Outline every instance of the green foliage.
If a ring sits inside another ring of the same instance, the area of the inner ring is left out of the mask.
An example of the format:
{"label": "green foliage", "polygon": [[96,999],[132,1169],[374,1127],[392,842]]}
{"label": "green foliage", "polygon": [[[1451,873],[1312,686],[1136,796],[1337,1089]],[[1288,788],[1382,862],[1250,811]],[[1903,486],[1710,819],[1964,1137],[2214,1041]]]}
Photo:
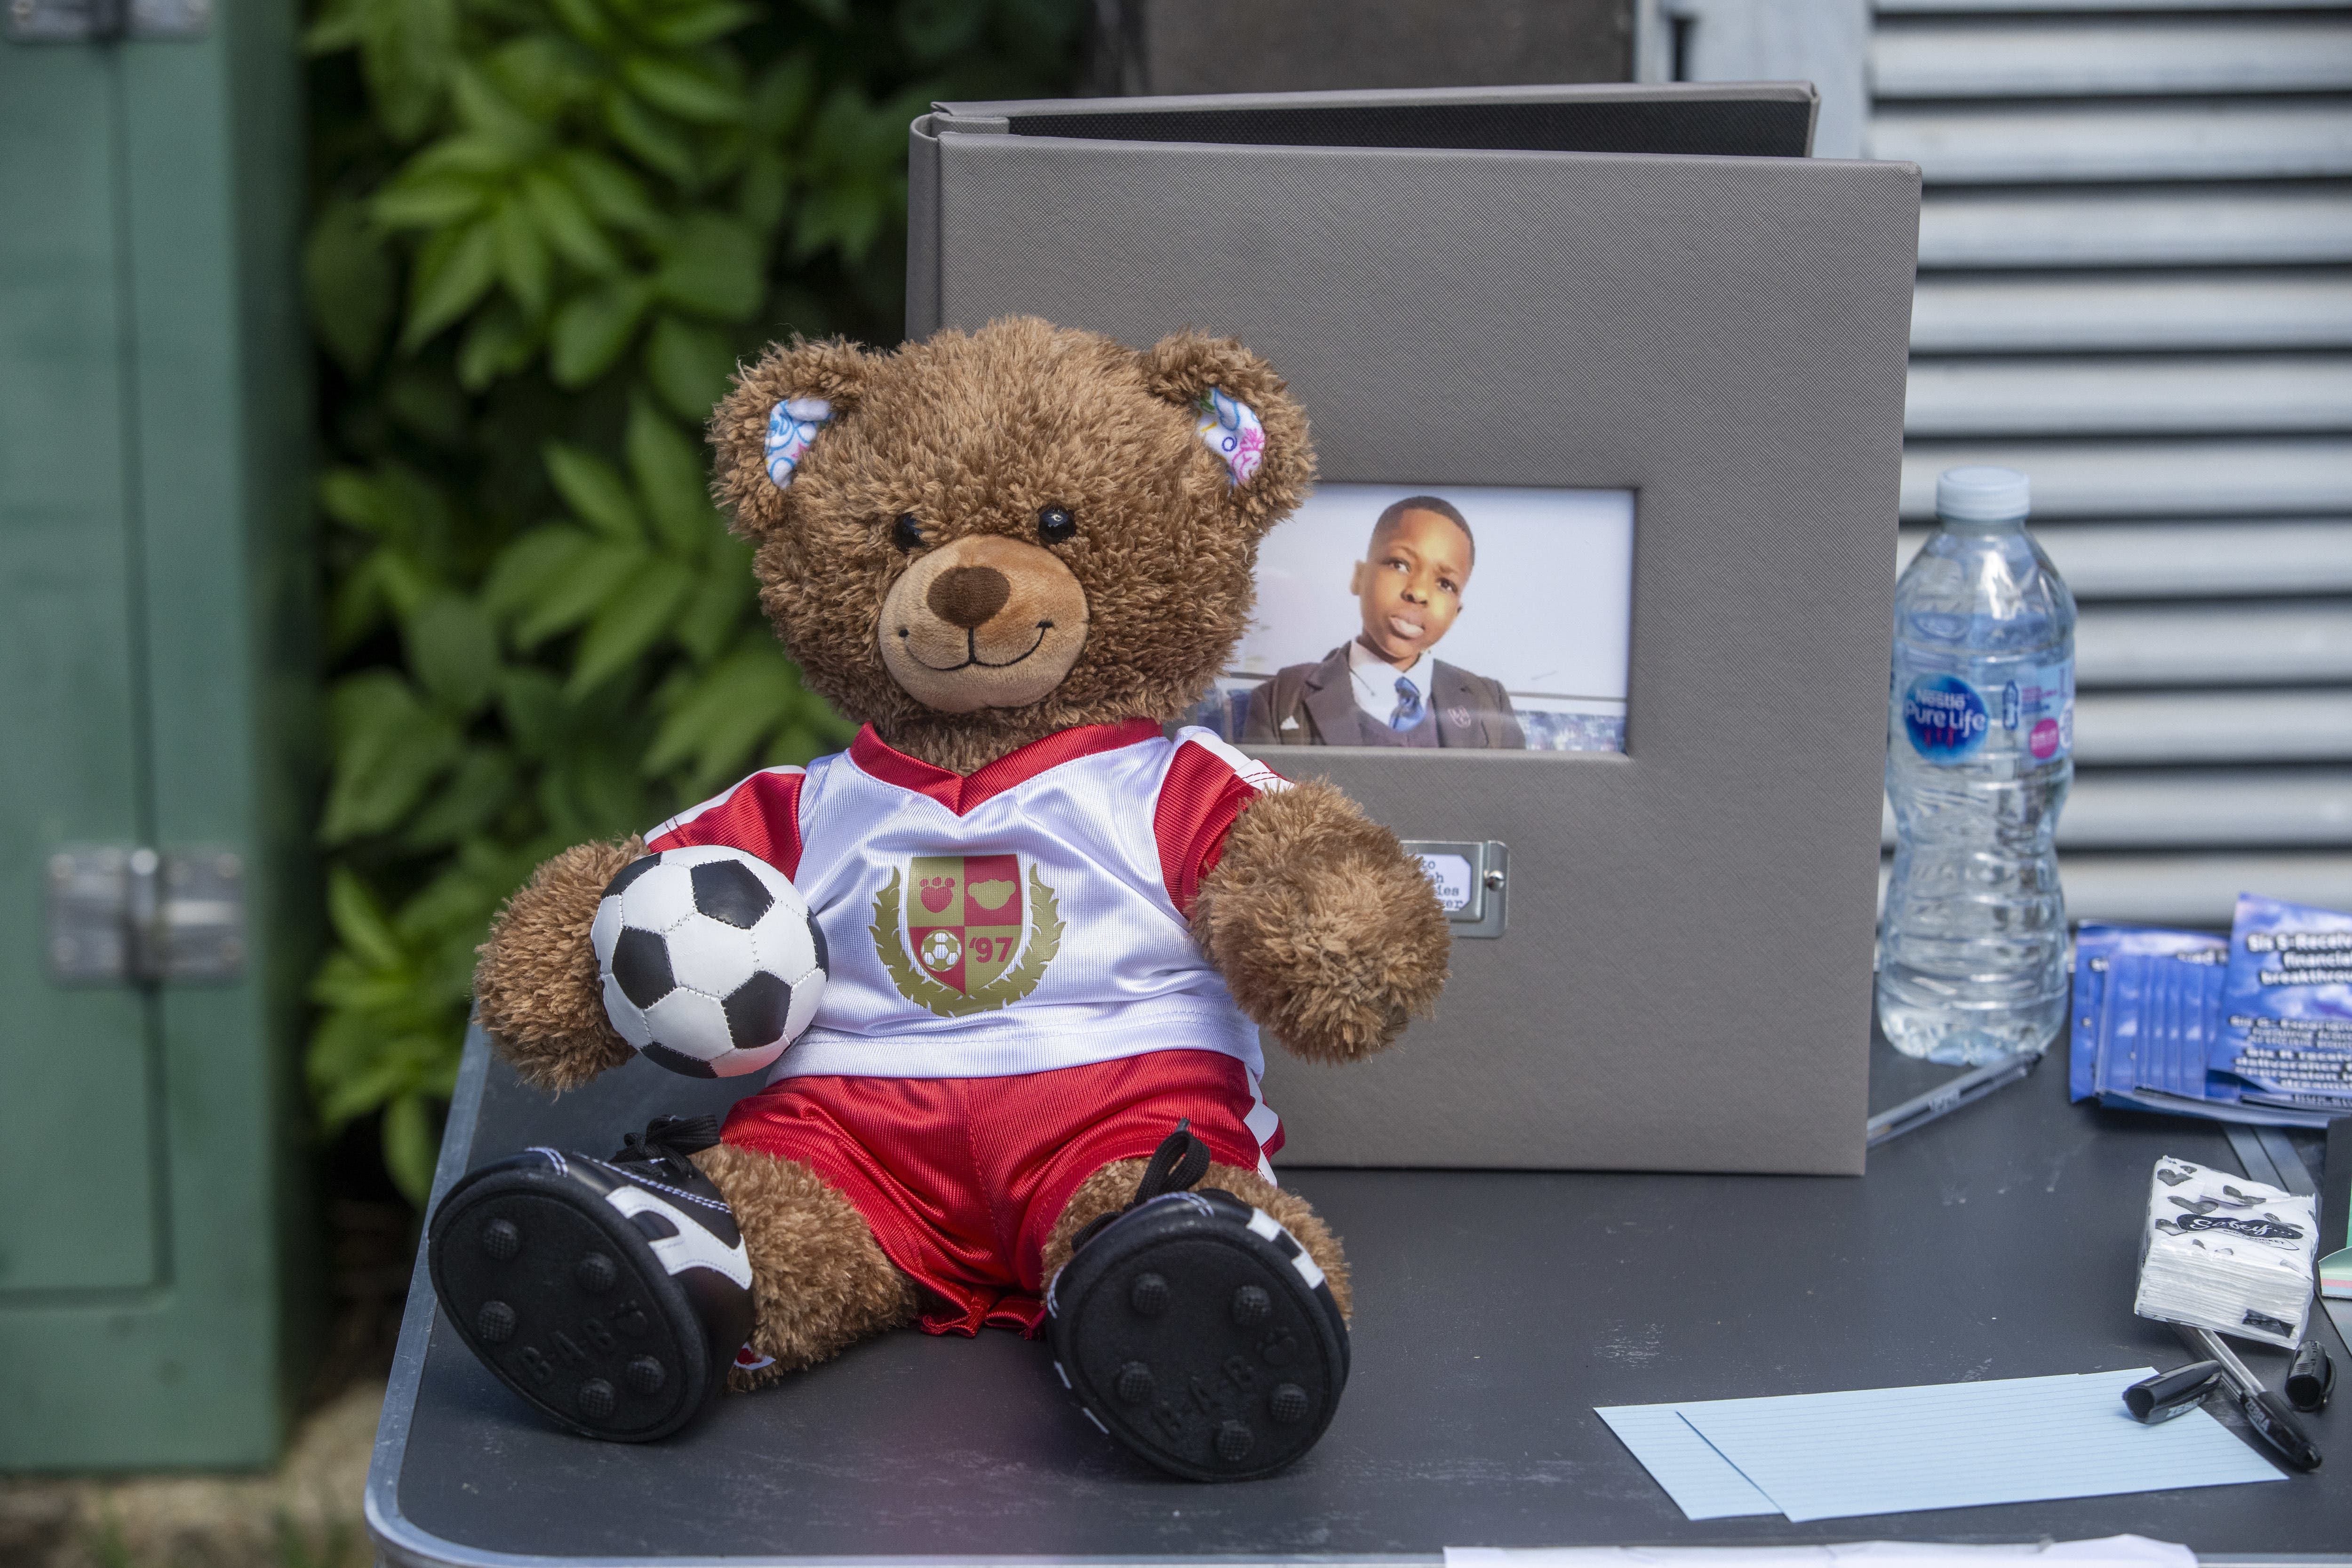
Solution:
{"label": "green foliage", "polygon": [[699,430],[737,361],[793,330],[891,341],[898,336],[907,122],[935,99],[1050,95],[1069,82],[1086,0],[326,0],[311,24],[314,203],[303,275],[321,361],[331,773],[321,821],[334,949],[316,974],[310,1079],[326,1128],[380,1113],[386,1168],[414,1201],[425,1195],[462,1038],[473,957],[493,913],[541,859],[569,843],[637,831],[765,761],[800,760],[845,741],[848,728],[803,686],[757,613],[748,549],[725,533],[709,501]]}

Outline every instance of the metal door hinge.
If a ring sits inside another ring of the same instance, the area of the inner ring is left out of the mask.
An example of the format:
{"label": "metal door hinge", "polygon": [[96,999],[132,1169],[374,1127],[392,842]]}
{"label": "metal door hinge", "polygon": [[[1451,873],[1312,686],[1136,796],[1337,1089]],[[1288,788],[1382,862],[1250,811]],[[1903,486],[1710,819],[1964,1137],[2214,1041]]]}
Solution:
{"label": "metal door hinge", "polygon": [[1490,938],[1502,936],[1506,928],[1506,896],[1507,883],[1507,847],[1500,841],[1403,841],[1405,852],[1419,860],[1435,887],[1456,938]]}
{"label": "metal door hinge", "polygon": [[54,852],[47,864],[47,958],[52,977],[65,984],[157,984],[168,981],[234,979],[242,974],[245,960],[243,862],[236,853],[215,849],[166,853],[146,847],[79,846]]}
{"label": "metal door hinge", "polygon": [[203,37],[209,28],[216,0],[0,0],[0,23],[11,41],[21,43],[78,43],[135,39],[189,39]]}

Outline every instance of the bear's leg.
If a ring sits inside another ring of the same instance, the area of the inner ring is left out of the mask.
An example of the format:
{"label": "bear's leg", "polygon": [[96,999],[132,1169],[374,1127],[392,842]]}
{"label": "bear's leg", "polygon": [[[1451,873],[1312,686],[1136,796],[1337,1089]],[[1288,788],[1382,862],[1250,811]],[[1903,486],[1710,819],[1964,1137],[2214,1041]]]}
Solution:
{"label": "bear's leg", "polygon": [[[1303,1197],[1279,1187],[1252,1169],[1212,1162],[1199,1186],[1223,1189],[1271,1216],[1294,1236],[1320,1267],[1344,1318],[1353,1319],[1349,1271],[1339,1240]],[[1133,1195],[1148,1162],[1138,1159],[1115,1162],[1099,1169],[1076,1190],[1052,1231],[1044,1253],[1043,1274],[1050,1281],[1069,1260],[1074,1238],[1094,1220],[1124,1208]]]}
{"label": "bear's leg", "polygon": [[1168,1197],[1138,1205],[1139,1190],[1192,1186],[1180,1175],[1142,1186],[1154,1165],[1167,1166],[1175,1151],[1165,1145],[1154,1161],[1123,1160],[1105,1166],[1079,1186],[1057,1219],[1042,1254],[1057,1371],[1094,1423],[1146,1460],[1170,1472],[1196,1480],[1246,1479],[1277,1472],[1314,1446],[1337,1407],[1348,1374],[1348,1276],[1337,1239],[1307,1203],[1248,1168],[1211,1163],[1184,1203]]}
{"label": "bear's leg", "polygon": [[919,1304],[915,1285],[884,1253],[866,1221],[845,1197],[804,1165],[723,1143],[691,1156],[731,1207],[750,1255],[755,1322],[748,1344],[772,1364],[731,1370],[728,1386],[739,1392],[760,1387],[789,1373],[825,1361],[862,1337],[913,1321]]}
{"label": "bear's leg", "polygon": [[[625,1442],[660,1438],[690,1422],[723,1385],[750,1387],[831,1356],[859,1337],[912,1316],[916,1294],[848,1202],[805,1166],[718,1144],[713,1119],[661,1117],[607,1159],[539,1146],[477,1168],[454,1186],[436,1207],[428,1228],[427,1258],[436,1292],[453,1327],[487,1369],[551,1421],[584,1436]],[[747,1343],[773,1364],[743,1370],[737,1354]]]}

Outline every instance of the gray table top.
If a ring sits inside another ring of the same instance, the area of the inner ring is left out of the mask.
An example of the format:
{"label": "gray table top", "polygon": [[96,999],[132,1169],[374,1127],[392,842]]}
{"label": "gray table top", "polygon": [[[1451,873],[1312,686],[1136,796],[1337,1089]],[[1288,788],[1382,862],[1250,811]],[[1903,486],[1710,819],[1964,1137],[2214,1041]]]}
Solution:
{"label": "gray table top", "polygon": [[[1042,1346],[997,1331],[971,1340],[894,1333],[759,1396],[728,1398],[677,1438],[642,1448],[598,1444],[547,1429],[478,1366],[436,1314],[420,1269],[369,1489],[369,1517],[387,1560],[405,1563],[873,1558],[950,1560],[1433,1559],[1446,1545],[1790,1544],[1884,1538],[2001,1543],[2137,1532],[2242,1562],[2352,1552],[2352,1417],[2342,1400],[2308,1424],[2330,1465],[2284,1482],[1790,1524],[1779,1516],[1690,1522],[1595,1416],[1592,1406],[2179,1364],[2189,1357],[2169,1331],[2131,1315],[2137,1232],[2152,1162],[2165,1153],[2241,1171],[2219,1128],[2067,1104],[2061,1061],[2029,1080],[1874,1152],[1864,1178],[1315,1170],[1285,1173],[1344,1237],[1358,1283],[1352,1382],[1323,1443],[1284,1476],[1246,1485],[1202,1486],[1162,1478],[1113,1448],[1065,1401]],[[532,1142],[604,1149],[655,1113],[717,1109],[739,1092],[635,1064],[555,1103],[520,1088],[475,1037],[452,1122],[441,1179]],[[1881,1049],[1872,1103],[1889,1103],[1941,1075]],[[2284,1354],[2248,1351],[2258,1375],[2284,1374]]]}

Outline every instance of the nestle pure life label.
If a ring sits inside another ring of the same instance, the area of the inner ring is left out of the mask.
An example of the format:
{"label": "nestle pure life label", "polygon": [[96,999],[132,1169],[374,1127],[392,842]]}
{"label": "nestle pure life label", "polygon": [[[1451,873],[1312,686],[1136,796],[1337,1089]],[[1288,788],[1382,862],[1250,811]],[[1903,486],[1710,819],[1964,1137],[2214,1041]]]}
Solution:
{"label": "nestle pure life label", "polygon": [[1894,690],[1895,721],[1917,755],[1933,763],[1949,765],[1975,758],[1998,733],[2000,747],[2023,748],[2036,762],[2045,762],[2071,753],[2074,691],[2072,660],[2049,664],[2019,666],[2001,674],[2000,684],[1976,683],[1953,673],[1897,674]]}

